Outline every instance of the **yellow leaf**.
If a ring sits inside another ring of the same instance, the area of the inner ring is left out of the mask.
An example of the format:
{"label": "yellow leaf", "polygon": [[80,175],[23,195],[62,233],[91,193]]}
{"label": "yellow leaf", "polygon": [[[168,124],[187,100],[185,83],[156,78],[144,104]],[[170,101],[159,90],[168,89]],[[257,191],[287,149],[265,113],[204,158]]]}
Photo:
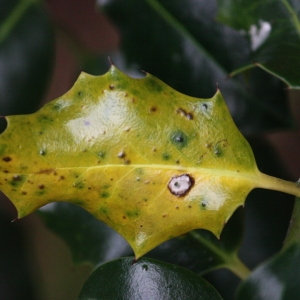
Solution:
{"label": "yellow leaf", "polygon": [[243,204],[248,193],[255,187],[275,189],[300,196],[300,190],[296,183],[288,182],[264,175],[258,171],[251,148],[234,124],[219,89],[211,99],[198,99],[181,94],[149,74],[143,79],[130,78],[111,65],[109,72],[102,76],[93,76],[82,73],[71,90],[61,97],[49,103],[35,114],[7,117],[8,127],[0,136],[0,188],[11,200],[17,208],[19,219],[46,204],[57,201],[66,201],[79,205],[113,228],[129,242],[138,258],[162,242],[197,228],[207,229],[219,236],[225,223],[236,209]]}

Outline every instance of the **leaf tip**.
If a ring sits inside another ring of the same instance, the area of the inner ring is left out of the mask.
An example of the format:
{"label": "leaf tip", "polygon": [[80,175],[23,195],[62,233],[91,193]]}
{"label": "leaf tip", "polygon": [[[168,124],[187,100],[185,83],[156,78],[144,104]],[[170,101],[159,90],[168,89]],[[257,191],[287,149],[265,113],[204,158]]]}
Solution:
{"label": "leaf tip", "polygon": [[111,66],[115,66],[115,65],[110,56],[108,56],[108,60]]}

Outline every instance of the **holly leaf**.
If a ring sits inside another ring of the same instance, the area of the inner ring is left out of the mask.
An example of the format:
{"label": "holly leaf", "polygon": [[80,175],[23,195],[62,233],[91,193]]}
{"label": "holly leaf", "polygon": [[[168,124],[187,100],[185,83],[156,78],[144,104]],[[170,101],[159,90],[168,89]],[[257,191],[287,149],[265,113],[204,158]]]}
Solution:
{"label": "holly leaf", "polygon": [[283,251],[277,254],[253,271],[249,277],[243,282],[239,286],[236,299],[247,299],[266,300],[270,299],[279,300],[298,299],[300,291],[299,285],[300,267],[300,250],[299,243],[293,243],[288,247],[283,249]]}
{"label": "holly leaf", "polygon": [[114,229],[128,241],[138,258],[164,241],[198,228],[207,229],[219,237],[224,225],[236,209],[243,204],[248,193],[255,187],[271,188],[300,196],[300,189],[297,184],[277,179],[263,174],[258,171],[251,148],[234,124],[219,89],[211,99],[199,99],[180,94],[150,74],[142,79],[135,79],[127,76],[113,66],[104,76],[93,76],[82,73],[72,89],[34,114],[7,117],[8,127],[0,137],[0,188],[16,206],[20,219],[43,205],[57,201],[65,201],[79,205]]}
{"label": "holly leaf", "polygon": [[[33,112],[37,109],[48,83],[52,68],[54,49],[54,42],[53,29],[46,14],[44,7],[40,1],[32,1],[0,0],[0,6],[1,8],[0,17],[0,112],[1,116],[11,114],[21,114]],[[4,124],[0,121],[0,128],[1,132],[5,129]]]}
{"label": "holly leaf", "polygon": [[152,259],[144,258],[136,262],[131,258],[126,257],[102,265],[95,270],[84,284],[78,299],[82,300],[87,299],[180,299],[184,300],[201,299],[222,299],[218,292],[205,280],[196,274],[181,267]]}
{"label": "holly leaf", "polygon": [[243,30],[248,33],[252,46],[253,53],[251,57],[251,63],[239,68],[232,72],[232,76],[246,70],[257,66],[280,79],[293,89],[300,89],[300,83],[299,74],[300,62],[298,54],[300,50],[300,6],[298,1],[278,0],[267,0],[269,1],[251,0],[244,1],[230,0],[222,1],[218,0],[219,8],[218,19],[224,23],[236,29]]}

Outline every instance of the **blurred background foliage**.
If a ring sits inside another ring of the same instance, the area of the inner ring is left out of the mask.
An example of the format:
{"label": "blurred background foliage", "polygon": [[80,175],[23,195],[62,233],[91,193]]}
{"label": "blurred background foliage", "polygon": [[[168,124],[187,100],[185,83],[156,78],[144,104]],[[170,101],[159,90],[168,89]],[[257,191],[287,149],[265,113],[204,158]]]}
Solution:
{"label": "blurred background foliage", "polygon": [[[299,157],[300,83],[300,37],[295,18],[300,11],[300,2],[296,0],[285,1],[273,0],[216,1],[210,0],[144,0],[0,0],[0,116],[33,112],[47,102],[65,93],[73,84],[81,71],[97,75],[105,73],[109,66],[108,55],[119,69],[134,77],[144,76],[141,70],[151,73],[182,93],[201,98],[212,97],[219,85],[236,124],[251,144],[259,167],[264,173],[296,181],[300,164]],[[33,215],[13,223],[16,213],[9,201],[1,194],[0,213],[0,298],[9,300],[24,299],[75,299],[93,266],[121,256],[132,254],[130,248],[120,236],[79,208],[63,203],[50,205]],[[210,245],[214,245],[226,253],[237,252],[248,267],[253,268],[280,249],[286,233],[293,204],[293,197],[270,191],[255,190],[248,197],[245,208],[238,211],[226,226],[220,242],[205,231],[196,232]],[[217,289],[225,299],[231,299],[240,280],[226,269],[218,269],[227,264],[210,247],[196,241],[191,234],[169,241],[150,252],[147,256],[177,264],[205,276]],[[1,117],[0,128],[2,132],[5,128],[5,120]],[[71,258],[77,263],[87,263],[74,266]],[[291,10],[283,3],[288,3]]]}

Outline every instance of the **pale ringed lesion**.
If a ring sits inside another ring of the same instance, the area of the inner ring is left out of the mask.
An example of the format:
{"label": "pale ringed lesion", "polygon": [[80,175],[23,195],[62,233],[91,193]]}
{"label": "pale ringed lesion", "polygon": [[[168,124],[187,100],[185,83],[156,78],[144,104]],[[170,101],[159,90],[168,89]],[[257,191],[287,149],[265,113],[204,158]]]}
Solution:
{"label": "pale ringed lesion", "polygon": [[185,196],[191,189],[193,187],[194,183],[194,179],[191,175],[187,174],[182,174],[178,176],[173,176],[170,180],[168,184],[168,188],[171,193],[179,197]]}

